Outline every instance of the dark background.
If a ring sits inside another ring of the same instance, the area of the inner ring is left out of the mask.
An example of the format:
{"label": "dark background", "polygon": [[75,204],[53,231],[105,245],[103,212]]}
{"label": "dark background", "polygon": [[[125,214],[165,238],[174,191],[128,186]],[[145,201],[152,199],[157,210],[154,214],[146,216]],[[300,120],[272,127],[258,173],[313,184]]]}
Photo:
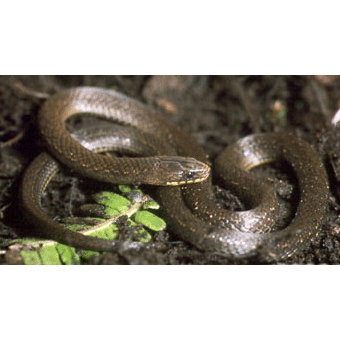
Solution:
{"label": "dark background", "polygon": [[[44,98],[38,98],[40,93],[52,94],[62,89],[74,86],[87,85],[112,88],[156,107],[171,119],[191,132],[213,160],[226,146],[246,135],[259,132],[291,132],[309,142],[318,149],[325,163],[329,175],[331,191],[329,216],[318,238],[312,242],[309,248],[284,262],[305,264],[338,263],[340,257],[338,212],[339,208],[338,183],[339,136],[336,128],[332,127],[331,120],[340,106],[340,83],[337,77],[325,76],[1,76],[0,81],[0,240],[2,249],[6,249],[6,242],[19,236],[29,235],[31,231],[21,217],[17,199],[17,191],[23,171],[30,161],[44,149],[36,124],[36,115]],[[203,254],[164,231],[154,237],[155,247],[141,251],[128,252],[124,254],[104,254],[91,259],[90,264],[214,264],[249,263],[245,261],[233,261],[214,255]],[[59,176],[55,184],[48,186],[49,195],[46,204],[52,216],[64,216],[84,199],[84,180],[66,173]],[[277,182],[283,198],[287,203],[287,216],[294,208],[290,192],[295,181],[278,165],[260,170]],[[236,198],[216,186],[217,197],[220,202],[231,208],[235,208],[240,204]],[[2,256],[1,263],[7,263],[6,257]],[[34,95],[28,91],[35,91]]]}

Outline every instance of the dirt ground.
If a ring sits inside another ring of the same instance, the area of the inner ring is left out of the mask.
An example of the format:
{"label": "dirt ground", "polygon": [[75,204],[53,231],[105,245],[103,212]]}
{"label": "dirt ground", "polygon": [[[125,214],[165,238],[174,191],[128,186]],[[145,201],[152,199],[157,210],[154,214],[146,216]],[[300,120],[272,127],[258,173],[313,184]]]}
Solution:
{"label": "dirt ground", "polygon": [[[340,262],[340,220],[338,216],[339,209],[340,153],[340,130],[332,125],[332,118],[340,107],[340,82],[337,77],[323,76],[0,76],[0,250],[6,250],[6,243],[15,238],[30,235],[34,232],[21,216],[17,195],[21,177],[26,167],[44,148],[36,125],[36,116],[44,96],[38,98],[25,90],[29,89],[42,94],[52,94],[64,88],[86,85],[112,88],[154,106],[173,121],[187,129],[205,149],[212,160],[228,145],[249,134],[261,132],[291,132],[309,142],[319,150],[327,169],[331,191],[329,203],[329,215],[318,238],[312,241],[309,248],[280,263],[293,264],[336,264]],[[153,246],[148,249],[130,251],[120,254],[103,254],[92,258],[87,264],[248,264],[247,260],[235,262],[216,255],[204,254],[165,231],[154,235]],[[85,200],[84,187],[88,187],[92,182],[68,173],[59,175],[57,181],[48,187],[49,196],[45,203],[51,216],[68,216],[80,202]],[[261,172],[273,178],[274,183],[280,179],[280,194],[287,203],[287,215],[294,209],[291,191],[295,181],[277,165],[263,167]],[[229,208],[239,205],[237,198],[216,185],[217,199]],[[0,264],[6,264],[6,258],[2,255]]]}

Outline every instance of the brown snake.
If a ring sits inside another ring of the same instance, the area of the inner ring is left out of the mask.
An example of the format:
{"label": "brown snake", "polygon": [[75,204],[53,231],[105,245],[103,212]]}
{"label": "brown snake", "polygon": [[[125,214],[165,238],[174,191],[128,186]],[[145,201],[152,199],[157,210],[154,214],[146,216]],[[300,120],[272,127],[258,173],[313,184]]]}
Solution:
{"label": "brown snake", "polygon": [[[226,185],[250,205],[250,210],[238,212],[224,210],[214,202],[207,158],[204,151],[189,135],[144,104],[111,90],[87,87],[78,87],[61,92],[51,97],[43,104],[39,116],[39,128],[51,154],[64,164],[85,176],[113,183],[146,184],[157,185],[157,196],[169,219],[169,230],[179,237],[205,252],[221,254],[232,258],[255,257],[265,261],[281,260],[306,247],[319,232],[327,212],[328,196],[328,182],[326,172],[318,153],[307,143],[291,135],[271,133],[252,135],[227,148],[216,160],[214,169],[219,173]],[[57,162],[47,153],[43,153],[34,160],[25,173],[22,184],[21,196],[25,213],[44,236],[75,247],[104,251],[113,251],[117,243],[105,239],[93,238],[69,231],[47,217],[40,202],[43,191],[59,167]],[[95,139],[96,146],[89,150],[69,135],[64,124],[67,118],[80,113],[89,113],[98,117],[129,126],[131,138],[135,137],[150,150],[148,157],[126,157],[114,158],[96,153],[114,147],[114,139],[109,132],[100,133]],[[276,223],[278,216],[278,200],[273,189],[248,171],[255,166],[282,158],[290,163],[298,179],[300,199],[294,217],[285,229],[268,233]]]}

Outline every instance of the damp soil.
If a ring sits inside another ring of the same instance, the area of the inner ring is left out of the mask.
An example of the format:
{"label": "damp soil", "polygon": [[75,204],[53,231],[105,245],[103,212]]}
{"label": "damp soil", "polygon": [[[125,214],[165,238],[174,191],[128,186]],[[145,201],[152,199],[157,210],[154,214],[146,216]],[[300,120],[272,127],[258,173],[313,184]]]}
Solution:
{"label": "damp soil", "polygon": [[[14,238],[34,235],[34,230],[21,214],[17,195],[22,174],[32,159],[45,149],[37,129],[36,118],[39,108],[44,100],[44,94],[51,94],[73,86],[95,86],[112,88],[153,106],[171,120],[188,130],[205,149],[212,161],[228,145],[249,134],[263,132],[291,132],[312,144],[320,153],[327,169],[331,191],[328,217],[318,238],[312,241],[309,248],[280,263],[287,264],[336,264],[340,262],[340,181],[340,129],[332,125],[332,119],[340,107],[340,80],[335,76],[0,76],[0,249],[2,254],[7,249],[6,244]],[[85,264],[258,264],[247,260],[235,261],[216,255],[203,253],[165,231],[153,235],[153,239],[149,246],[140,250],[129,250],[95,256]],[[82,203],[87,201],[88,188],[99,188],[98,183],[81,178],[65,170],[49,185],[47,197],[44,203],[50,215],[58,218],[70,216]],[[257,170],[260,176],[269,177],[281,198],[283,210],[282,227],[289,222],[296,205],[296,182],[289,169],[283,164],[277,163]],[[216,197],[219,203],[229,209],[243,209],[243,202],[216,184]],[[120,226],[122,239],[126,228],[124,220]],[[1,255],[0,264],[7,264],[6,256]]]}

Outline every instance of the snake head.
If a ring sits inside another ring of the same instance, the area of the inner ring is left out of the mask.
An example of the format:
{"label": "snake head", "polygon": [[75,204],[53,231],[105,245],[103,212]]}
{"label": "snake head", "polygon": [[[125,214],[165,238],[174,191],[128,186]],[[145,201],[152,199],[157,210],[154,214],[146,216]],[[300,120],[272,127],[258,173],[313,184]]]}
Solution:
{"label": "snake head", "polygon": [[153,179],[158,181],[152,184],[161,185],[174,186],[186,184],[202,182],[208,178],[210,173],[210,168],[208,165],[193,158],[176,156],[161,156],[163,157],[158,157],[159,161],[155,165],[158,179]]}

